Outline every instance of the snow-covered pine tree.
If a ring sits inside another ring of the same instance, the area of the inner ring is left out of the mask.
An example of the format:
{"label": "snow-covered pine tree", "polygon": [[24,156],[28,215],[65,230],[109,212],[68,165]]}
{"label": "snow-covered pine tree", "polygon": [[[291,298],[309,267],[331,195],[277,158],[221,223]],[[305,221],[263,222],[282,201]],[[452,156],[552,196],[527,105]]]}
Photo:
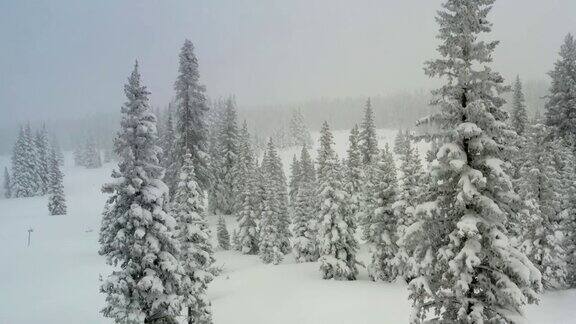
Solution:
{"label": "snow-covered pine tree", "polygon": [[346,181],[345,186],[349,196],[350,200],[349,204],[350,210],[355,220],[359,220],[361,211],[361,203],[363,200],[362,196],[363,188],[363,184],[365,180],[364,173],[364,168],[362,160],[362,152],[360,146],[360,133],[357,125],[354,125],[349,136],[349,145],[347,153],[346,166]]}
{"label": "snow-covered pine tree", "polygon": [[302,149],[300,156],[300,172],[301,178],[296,196],[292,204],[293,213],[292,216],[292,241],[294,257],[297,262],[312,262],[317,261],[319,257],[318,244],[316,235],[317,229],[317,221],[315,217],[316,208],[314,167],[306,146],[305,144]]}
{"label": "snow-covered pine tree", "polygon": [[218,243],[219,247],[225,250],[229,250],[230,248],[230,236],[224,219],[221,215],[218,220],[217,229],[217,233]]}
{"label": "snow-covered pine tree", "polygon": [[424,175],[418,151],[413,146],[409,138],[405,138],[399,159],[400,159],[401,182],[397,201],[394,204],[395,215],[397,217],[399,236],[402,236],[404,232],[414,221],[414,208],[419,202],[419,197],[421,193]]}
{"label": "snow-covered pine tree", "polygon": [[293,159],[291,165],[290,164],[291,173],[289,185],[289,196],[291,207],[295,202],[296,198],[300,184],[301,176],[301,171],[300,162],[294,154]]}
{"label": "snow-covered pine tree", "polygon": [[12,196],[17,198],[22,197],[30,197],[34,196],[38,193],[38,189],[40,182],[40,178],[36,171],[38,169],[37,166],[36,150],[34,146],[34,142],[31,134],[31,130],[29,125],[25,126],[21,126],[18,138],[14,145],[12,157],[12,181],[11,185],[12,191]]}
{"label": "snow-covered pine tree", "polygon": [[176,167],[176,165],[174,162],[175,158],[174,154],[175,144],[176,139],[173,119],[173,115],[172,106],[170,105],[166,113],[166,118],[159,144],[163,151],[162,160],[162,165],[166,170],[164,178],[164,182],[168,185],[171,193],[175,192],[178,182],[179,170],[172,167]]}
{"label": "snow-covered pine tree", "polygon": [[440,26],[439,38],[442,42],[438,48],[441,58],[428,62],[425,69],[427,76],[444,79],[446,84],[433,92],[432,104],[440,111],[424,120],[434,122],[438,127],[437,137],[443,137],[443,143],[431,168],[433,185],[429,197],[434,199],[417,206],[417,222],[408,228],[403,239],[410,253],[415,278],[408,284],[414,310],[411,322],[415,323],[426,320],[441,322],[472,323],[496,322],[515,323],[522,317],[522,306],[537,300],[537,292],[541,286],[539,272],[525,255],[512,246],[506,232],[507,222],[515,218],[510,207],[518,199],[506,170],[508,163],[502,159],[511,148],[507,142],[510,131],[506,123],[507,114],[502,107],[505,101],[498,95],[508,89],[503,85],[503,78],[489,67],[497,41],[488,42],[483,40],[491,30],[491,23],[486,19],[495,0],[446,0],[436,18]]}
{"label": "snow-covered pine tree", "polygon": [[86,168],[91,169],[100,168],[102,165],[102,163],[99,149],[97,148],[95,139],[92,136],[87,139],[84,152],[82,159]]}
{"label": "snow-covered pine tree", "polygon": [[58,156],[56,150],[52,147],[49,154],[48,162],[49,164],[49,177],[47,177],[49,180],[48,192],[49,197],[48,208],[51,215],[65,215],[67,210],[64,192],[63,181],[63,174],[60,169],[60,164],[58,161]]}
{"label": "snow-covered pine tree", "polygon": [[238,185],[238,181],[235,171],[239,158],[239,136],[237,124],[237,120],[236,105],[233,98],[228,98],[226,102],[226,107],[224,111],[223,118],[220,131],[218,135],[217,158],[213,167],[214,172],[215,184],[211,189],[210,199],[216,200],[210,203],[215,212],[219,212],[229,216],[235,212],[236,202],[235,192]]}
{"label": "snow-covered pine tree", "polygon": [[54,149],[56,152],[58,162],[63,168],[64,164],[64,155],[61,148],[60,144],[55,135],[52,135],[50,143],[50,147]]}
{"label": "snow-covered pine tree", "polygon": [[240,133],[239,150],[239,158],[235,170],[237,185],[235,195],[237,203],[236,209],[239,226],[238,231],[236,231],[238,241],[237,246],[238,250],[245,254],[256,254],[258,251],[258,232],[256,220],[258,219],[258,214],[261,213],[258,197],[255,169],[255,158],[250,145],[250,135],[245,121]]}
{"label": "snow-covered pine tree", "polygon": [[36,150],[37,156],[36,172],[38,175],[40,181],[38,185],[38,194],[43,195],[47,194],[50,185],[51,185],[49,177],[50,175],[50,167],[49,162],[50,156],[50,145],[47,132],[44,125],[41,130],[37,131],[34,138],[34,145]]}
{"label": "snow-covered pine tree", "polygon": [[566,253],[562,244],[564,236],[563,229],[564,224],[561,219],[562,199],[562,177],[554,162],[554,155],[559,153],[552,140],[549,130],[542,124],[531,125],[527,130],[528,134],[527,153],[523,159],[524,163],[520,170],[520,179],[519,192],[526,202],[530,212],[530,219],[524,219],[528,224],[516,224],[525,228],[523,249],[529,258],[540,271],[542,275],[542,283],[545,289],[559,289],[565,286],[567,268],[566,263]]}
{"label": "snow-covered pine tree", "polygon": [[292,146],[297,146],[312,145],[312,139],[309,130],[308,130],[304,116],[302,114],[300,109],[293,109],[290,121],[290,139],[289,144]]}
{"label": "snow-covered pine tree", "polygon": [[378,159],[379,153],[378,144],[375,127],[374,114],[371,103],[370,98],[368,98],[365,105],[363,121],[362,121],[360,133],[360,146],[362,154],[362,160],[365,165],[369,164]]}
{"label": "snow-covered pine tree", "polygon": [[5,167],[4,170],[3,185],[4,193],[4,197],[7,198],[7,199],[12,197],[11,184],[10,174],[7,167]]}
{"label": "snow-covered pine tree", "polygon": [[106,226],[102,226],[100,238],[101,244],[100,253],[105,256],[108,264],[116,268],[101,285],[101,292],[106,295],[106,304],[101,313],[119,323],[174,323],[184,306],[188,305],[193,294],[189,294],[191,283],[179,259],[180,250],[176,235],[176,220],[167,212],[168,188],[162,181],[163,169],[160,165],[160,157],[161,149],[157,146],[156,119],[150,111],[148,103],[148,92],[145,86],[141,85],[137,62],[124,89],[127,101],[122,108],[121,129],[115,141],[115,151],[119,159],[119,169],[112,172],[113,181],[103,187],[103,191],[112,194],[107,203]]}
{"label": "snow-covered pine tree", "polygon": [[207,137],[207,127],[205,117],[208,110],[207,101],[205,95],[205,86],[200,84],[200,75],[198,69],[198,60],[194,53],[194,46],[190,40],[185,40],[179,55],[179,74],[175,85],[177,110],[176,135],[176,143],[174,149],[174,162],[176,165],[174,169],[178,170],[183,162],[185,153],[189,151],[192,157],[198,184],[202,193],[209,188],[211,175],[210,174]]}
{"label": "snow-covered pine tree", "polygon": [[510,123],[512,127],[518,135],[523,136],[526,129],[528,125],[528,119],[525,102],[524,94],[522,90],[522,84],[519,76],[517,75],[513,90],[513,95],[512,110],[510,118]]}
{"label": "snow-covered pine tree", "polygon": [[558,166],[563,163],[563,167],[560,171],[562,180],[561,184],[562,190],[562,211],[560,215],[562,222],[562,226],[565,236],[562,242],[562,246],[567,255],[566,261],[567,265],[566,279],[567,287],[572,288],[576,287],[576,217],[574,216],[576,213],[576,171],[574,167],[576,160],[575,152],[563,141],[556,141],[556,145],[557,149],[554,155],[556,161],[561,163],[555,163]]}
{"label": "snow-covered pine tree", "polygon": [[[334,143],[332,134],[327,123],[324,122],[321,129],[320,147],[318,153],[318,200],[320,204],[318,218],[318,233],[320,260],[320,270],[324,279],[348,280],[355,280],[358,273],[356,255],[358,248],[358,243],[354,235],[356,228],[354,218],[349,207],[349,198],[343,182],[343,174],[339,160],[333,147]],[[375,162],[370,159],[370,163]]]}
{"label": "snow-covered pine tree", "polygon": [[405,143],[409,140],[409,131],[405,131],[405,133],[401,128],[396,134],[394,142],[394,153],[398,155],[400,155],[404,154],[405,147]]}
{"label": "snow-covered pine tree", "polygon": [[386,144],[379,161],[367,166],[366,171],[366,178],[364,190],[363,216],[364,237],[369,245],[371,253],[371,261],[368,267],[368,271],[371,279],[374,280],[392,281],[401,273],[395,261],[395,257],[398,249],[396,244],[397,238],[397,220],[394,214],[393,205],[396,199],[397,184],[396,175],[396,170],[392,153]]}
{"label": "snow-covered pine tree", "polygon": [[270,141],[268,146],[267,155],[268,159],[263,162],[263,166],[264,176],[271,179],[279,205],[278,211],[279,215],[278,229],[281,242],[280,246],[282,253],[287,254],[291,251],[290,242],[291,233],[290,230],[290,223],[289,206],[287,185],[287,181],[283,170],[284,170],[281,160],[272,141]]}
{"label": "snow-covered pine tree", "polygon": [[316,179],[316,172],[314,167],[314,163],[309,153],[308,148],[310,148],[306,145],[305,144],[302,148],[300,156],[300,163],[301,175],[303,179],[306,179],[312,183],[315,183]]}
{"label": "snow-covered pine tree", "polygon": [[179,258],[191,283],[189,294],[190,299],[187,306],[188,323],[212,323],[210,304],[206,296],[207,285],[213,280],[213,267],[215,260],[212,246],[210,242],[210,230],[204,213],[203,200],[200,190],[195,180],[194,167],[191,154],[187,153],[178,176],[178,182],[172,204],[172,212],[178,224],[178,236],[181,248]]}
{"label": "snow-covered pine tree", "polygon": [[568,34],[565,38],[563,44],[560,49],[559,55],[560,57],[555,64],[554,68],[549,74],[552,80],[551,85],[545,106],[546,110],[545,114],[546,118],[546,124],[554,127],[559,136],[563,137],[572,145],[576,145],[576,52],[576,41],[572,35]]}
{"label": "snow-covered pine tree", "polygon": [[238,229],[235,228],[232,232],[231,243],[232,249],[236,251],[242,251],[242,247],[240,241],[239,233]]}
{"label": "snow-covered pine tree", "polygon": [[276,150],[272,139],[270,139],[263,160],[261,169],[263,185],[262,213],[260,221],[260,234],[259,253],[261,260],[265,263],[279,264],[282,260],[284,256],[286,247],[289,249],[289,235],[286,234],[285,221],[290,221],[287,218],[287,203],[283,203],[282,200],[286,199],[286,185],[280,177],[282,170]]}

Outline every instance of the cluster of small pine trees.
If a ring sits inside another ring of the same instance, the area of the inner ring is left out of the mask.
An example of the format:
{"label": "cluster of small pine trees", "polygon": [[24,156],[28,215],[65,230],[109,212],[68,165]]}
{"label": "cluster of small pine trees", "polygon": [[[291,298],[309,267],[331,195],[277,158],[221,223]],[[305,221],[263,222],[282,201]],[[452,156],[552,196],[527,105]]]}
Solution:
{"label": "cluster of small pine trees", "polygon": [[51,215],[62,215],[66,214],[66,206],[63,188],[63,175],[61,171],[64,161],[63,155],[56,140],[49,141],[49,134],[44,126],[34,134],[29,124],[20,127],[20,131],[14,146],[12,157],[12,162],[11,173],[6,166],[4,170],[4,180],[3,184],[4,194],[5,198],[18,198],[40,196],[48,195],[49,200],[48,204],[48,208]]}

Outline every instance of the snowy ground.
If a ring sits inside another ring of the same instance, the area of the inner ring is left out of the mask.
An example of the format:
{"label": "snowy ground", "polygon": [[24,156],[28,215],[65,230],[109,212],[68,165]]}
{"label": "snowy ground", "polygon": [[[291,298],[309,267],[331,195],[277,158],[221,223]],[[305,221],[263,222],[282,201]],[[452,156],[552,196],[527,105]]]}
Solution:
{"label": "snowy ground", "polygon": [[[97,240],[100,217],[105,197],[99,190],[102,183],[108,179],[112,165],[93,170],[71,167],[68,162],[65,171],[65,189],[68,201],[68,216],[48,216],[45,197],[22,199],[0,200],[0,320],[1,324],[55,323],[110,323],[98,313],[105,299],[98,291],[100,275],[105,275],[110,271],[97,252]],[[406,323],[410,308],[405,287],[402,283],[385,284],[370,282],[363,270],[358,281],[344,282],[321,280],[316,263],[295,264],[289,255],[281,266],[263,265],[255,256],[244,256],[235,252],[217,251],[216,256],[218,263],[224,265],[224,273],[210,285],[209,295],[213,305],[215,323],[236,323],[264,324],[277,323]],[[528,306],[527,317],[530,323],[545,324],[576,323],[576,290],[544,294],[539,306]],[[347,132],[334,132],[338,152],[342,158],[346,150]],[[379,134],[381,143],[393,141],[394,131],[381,130]],[[281,154],[287,171],[293,154],[300,150],[286,150]],[[33,227],[31,246],[26,248],[27,231]],[[6,164],[8,159],[0,157],[0,171]],[[363,247],[361,258],[367,260],[366,251]],[[211,215],[210,221],[213,227],[217,218]],[[228,224],[233,228],[234,220],[229,217]]]}

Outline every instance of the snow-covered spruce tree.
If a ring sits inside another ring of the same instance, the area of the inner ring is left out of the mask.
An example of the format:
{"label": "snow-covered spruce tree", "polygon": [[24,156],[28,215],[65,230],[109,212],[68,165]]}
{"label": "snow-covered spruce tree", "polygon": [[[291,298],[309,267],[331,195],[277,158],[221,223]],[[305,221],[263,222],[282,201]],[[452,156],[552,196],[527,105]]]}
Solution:
{"label": "snow-covered spruce tree", "polygon": [[406,143],[409,139],[409,131],[405,131],[405,133],[401,128],[396,134],[394,142],[394,153],[398,155],[400,155],[404,154],[405,146]]}
{"label": "snow-covered spruce tree", "polygon": [[270,139],[264,157],[262,164],[262,170],[263,175],[262,179],[264,188],[262,204],[262,213],[260,223],[260,234],[259,253],[261,260],[265,263],[279,264],[286,253],[285,249],[289,247],[289,234],[286,234],[285,221],[289,221],[287,209],[287,203],[281,201],[286,198],[286,185],[279,176],[282,171],[281,165],[278,165],[279,159],[272,139]]}
{"label": "snow-covered spruce tree", "polygon": [[49,180],[48,193],[49,197],[48,208],[51,215],[65,215],[67,210],[65,198],[64,194],[63,179],[63,174],[60,169],[60,163],[58,162],[58,158],[57,153],[53,147],[50,151],[48,160],[49,166]]}
{"label": "snow-covered spruce tree", "polygon": [[234,229],[232,233],[231,241],[232,249],[236,251],[242,251],[242,247],[240,243],[239,233],[238,229]]}
{"label": "snow-covered spruce tree", "polygon": [[267,159],[263,161],[262,169],[263,167],[264,176],[270,179],[273,185],[275,194],[279,204],[278,214],[279,212],[279,221],[278,223],[279,237],[281,241],[281,249],[282,253],[287,254],[291,251],[290,242],[291,233],[290,232],[290,222],[288,194],[287,185],[287,181],[283,170],[284,170],[281,160],[272,141],[269,141],[267,152]]}
{"label": "snow-covered spruce tree", "polygon": [[[245,189],[247,193],[240,195],[245,199],[238,213],[238,246],[240,251],[245,254],[254,254],[258,253],[258,229],[256,221],[260,212],[260,205],[255,205],[253,200],[256,195],[252,195],[255,188],[255,184],[249,183]],[[253,181],[253,176],[251,176],[251,181]]]}
{"label": "snow-covered spruce tree", "polygon": [[[512,108],[511,115],[509,119],[509,123],[512,129],[516,131],[517,136],[514,141],[517,150],[513,153],[511,162],[513,167],[512,169],[511,176],[518,192],[521,194],[521,190],[518,190],[518,182],[521,181],[520,176],[520,170],[524,162],[526,147],[526,130],[528,126],[528,120],[524,95],[522,89],[522,84],[518,75],[513,89]],[[525,197],[521,197],[523,202]]]}
{"label": "snow-covered spruce tree", "polygon": [[14,145],[12,157],[12,181],[11,186],[12,192],[12,196],[17,198],[22,197],[31,197],[37,195],[40,182],[40,178],[36,171],[37,167],[36,149],[35,149],[30,127],[28,125],[20,128],[19,135]]}
{"label": "snow-covered spruce tree", "polygon": [[576,61],[576,41],[572,35],[568,34],[565,38],[563,44],[560,49],[559,55],[560,57],[555,64],[554,68],[549,74],[552,80],[551,85],[545,106],[546,110],[545,114],[546,118],[546,124],[554,127],[558,135],[568,140],[571,145],[576,145]]}
{"label": "snow-covered spruce tree", "polygon": [[[356,220],[360,219],[362,196],[363,188],[363,184],[365,180],[364,173],[364,168],[362,160],[362,153],[360,147],[360,133],[357,125],[354,125],[349,136],[349,145],[347,153],[346,166],[346,181],[345,186],[350,198],[350,204],[349,202],[350,211]],[[378,160],[374,160],[375,163]]]}
{"label": "snow-covered spruce tree", "polygon": [[364,190],[364,194],[363,213],[366,215],[363,219],[364,237],[369,245],[371,253],[371,261],[368,267],[369,276],[373,280],[381,280],[390,282],[396,278],[400,273],[395,261],[397,250],[396,242],[397,238],[397,221],[392,207],[395,201],[397,188],[396,171],[393,156],[387,144],[379,160],[370,165],[366,169],[367,174]]}
{"label": "snow-covered spruce tree", "polygon": [[508,162],[501,159],[510,148],[507,139],[509,130],[506,124],[507,114],[502,107],[505,101],[498,96],[506,89],[501,76],[489,67],[494,49],[499,42],[486,42],[483,35],[491,32],[491,23],[486,19],[495,0],[446,0],[436,18],[441,28],[438,38],[442,41],[438,48],[441,58],[428,62],[425,69],[427,76],[442,78],[446,83],[434,93],[433,105],[439,108],[439,112],[426,119],[437,124],[443,143],[431,167],[433,186],[429,198],[436,198],[417,207],[417,222],[408,228],[402,239],[410,252],[414,278],[408,285],[414,309],[412,322],[431,320],[454,323],[516,323],[522,315],[522,306],[537,300],[537,292],[541,286],[539,272],[526,256],[512,246],[506,232],[507,222],[515,217],[510,212],[518,197],[514,192],[506,169]]}
{"label": "snow-covered spruce tree", "polygon": [[99,149],[97,148],[95,138],[90,136],[87,140],[85,148],[83,158],[85,168],[91,169],[100,168],[102,165],[102,163]]}
{"label": "snow-covered spruce tree", "polygon": [[298,190],[300,185],[301,175],[300,161],[297,158],[294,154],[293,159],[291,165],[290,164],[291,173],[289,185],[289,194],[290,204],[293,205],[296,199],[297,193],[298,195]]}
{"label": "snow-covered spruce tree", "polygon": [[[566,281],[567,287],[572,288],[576,287],[576,217],[574,216],[576,213],[576,171],[574,168],[576,161],[576,157],[572,148],[565,144],[557,142],[566,142],[564,141],[556,141],[556,151],[554,155],[556,162],[562,162],[564,165],[560,172],[562,180],[561,182],[562,192],[562,209],[561,216],[562,226],[565,236],[562,242],[562,246],[567,255],[566,261],[567,265]],[[562,163],[555,163],[558,166]]]}
{"label": "snow-covered spruce tree", "polygon": [[318,153],[318,198],[320,205],[318,217],[319,222],[318,233],[320,260],[320,270],[324,279],[348,280],[355,280],[358,273],[356,255],[358,248],[358,243],[354,235],[356,228],[354,218],[349,207],[349,198],[344,185],[342,168],[333,147],[334,143],[328,124],[324,122],[321,131],[320,147]]}
{"label": "snow-covered spruce tree", "polygon": [[217,233],[218,243],[219,247],[223,249],[224,250],[229,250],[230,248],[230,235],[226,226],[225,220],[221,215],[218,220],[217,229]]}
{"label": "snow-covered spruce tree", "polygon": [[221,127],[217,136],[217,147],[216,156],[212,159],[213,163],[212,167],[214,180],[214,184],[210,189],[210,194],[211,206],[214,212],[222,213],[226,215],[230,215],[234,213],[236,204],[235,189],[237,185],[235,170],[239,157],[239,135],[237,125],[237,116],[234,98],[228,98],[226,102],[226,107],[224,111]]}
{"label": "snow-covered spruce tree", "polygon": [[238,143],[237,141],[238,155],[232,171],[234,180],[233,192],[234,202],[233,210],[237,216],[242,208],[245,200],[244,194],[251,194],[251,188],[254,169],[255,157],[252,149],[250,135],[246,121],[244,121],[242,127],[238,133]]}
{"label": "snow-covered spruce tree", "polygon": [[61,147],[58,140],[57,140],[56,136],[52,135],[50,143],[50,147],[54,149],[56,152],[58,162],[63,168],[64,164],[64,155],[62,151]]}
{"label": "snow-covered spruce tree", "polygon": [[102,311],[104,316],[112,318],[118,323],[176,323],[176,318],[192,296],[190,292],[190,281],[179,259],[180,252],[175,230],[176,220],[167,212],[168,188],[162,181],[163,169],[160,165],[160,156],[161,150],[157,145],[156,120],[148,105],[148,91],[140,82],[140,76],[137,62],[124,89],[127,101],[122,108],[121,129],[115,141],[115,151],[119,159],[119,169],[112,172],[113,181],[103,187],[103,191],[111,194],[101,231],[106,231],[100,234],[101,247],[100,252],[115,269],[101,285],[101,292],[106,295],[106,305]]}
{"label": "snow-covered spruce tree", "polygon": [[359,143],[362,154],[362,160],[365,166],[366,165],[378,159],[379,153],[374,117],[374,114],[371,103],[370,98],[368,98],[365,105],[363,121],[362,122],[360,132],[360,143]]}
{"label": "snow-covered spruce tree", "polygon": [[258,251],[258,230],[256,221],[260,212],[261,214],[259,196],[257,190],[255,167],[255,159],[250,144],[250,136],[245,121],[240,135],[239,150],[239,159],[236,168],[236,177],[238,181],[237,193],[235,195],[239,204],[236,208],[239,227],[237,232],[238,240],[238,250],[245,254],[256,254]]}
{"label": "snow-covered spruce tree", "polygon": [[519,192],[526,201],[526,204],[529,208],[531,219],[525,219],[527,223],[526,230],[523,234],[524,240],[523,249],[529,258],[540,271],[542,275],[542,283],[545,289],[557,289],[565,287],[566,273],[566,253],[563,248],[562,241],[565,235],[562,228],[564,224],[561,219],[562,200],[561,175],[555,167],[553,155],[558,154],[547,128],[541,124],[535,124],[528,129],[529,135],[527,149],[528,154],[525,155],[524,162],[520,170],[520,179]]}
{"label": "snow-covered spruce tree", "polygon": [[36,151],[37,155],[36,172],[39,177],[38,191],[39,190],[38,194],[43,195],[47,193],[50,185],[50,167],[49,162],[50,156],[50,145],[47,132],[44,125],[41,130],[37,131],[34,138],[34,144]]}
{"label": "snow-covered spruce tree", "polygon": [[307,127],[305,119],[300,110],[301,109],[293,109],[290,121],[290,146],[297,146],[312,145],[312,139],[309,131]]}
{"label": "snow-covered spruce tree", "polygon": [[292,241],[294,257],[297,262],[313,262],[319,259],[317,238],[316,236],[317,222],[315,215],[316,209],[314,168],[306,146],[303,146],[300,156],[300,172],[301,178],[296,196],[292,204],[292,237]]}
{"label": "snow-covered spruce tree", "polygon": [[528,119],[525,102],[524,94],[522,90],[522,84],[519,76],[517,76],[514,86],[513,91],[513,95],[512,110],[510,118],[510,123],[512,127],[518,135],[523,136],[526,129],[528,125]]}
{"label": "snow-covered spruce tree", "polygon": [[176,133],[176,143],[174,149],[174,162],[176,166],[170,167],[178,170],[180,165],[183,163],[186,152],[190,152],[194,164],[197,181],[202,193],[209,188],[210,180],[209,158],[207,154],[207,128],[205,119],[205,115],[208,110],[205,94],[205,87],[200,84],[200,75],[198,69],[198,60],[194,53],[194,47],[191,41],[185,40],[179,55],[179,74],[175,83],[177,112]]}
{"label": "snow-covered spruce tree", "polygon": [[188,323],[212,323],[211,316],[210,303],[206,296],[207,285],[212,281],[214,276],[213,267],[215,260],[212,246],[210,242],[210,232],[208,224],[205,218],[202,195],[195,179],[192,157],[189,153],[184,155],[184,162],[179,173],[177,186],[172,204],[172,212],[178,224],[178,236],[181,248],[179,259],[182,264],[187,275],[191,282],[188,293],[189,300],[187,305]]}
{"label": "snow-covered spruce tree", "polygon": [[400,160],[401,181],[398,199],[394,204],[395,214],[398,220],[398,230],[400,236],[414,221],[414,208],[419,201],[420,196],[424,177],[421,162],[418,151],[413,147],[409,138],[406,138],[401,151]]}
{"label": "snow-covered spruce tree", "polygon": [[175,159],[174,153],[175,141],[176,140],[174,127],[172,107],[170,105],[166,113],[166,117],[165,124],[163,128],[162,136],[160,138],[159,145],[162,149],[163,153],[162,158],[162,165],[165,169],[164,181],[169,187],[171,193],[174,193],[178,182],[179,170],[171,168],[177,165],[173,163]]}
{"label": "snow-covered spruce tree", "polygon": [[5,167],[4,170],[3,184],[4,196],[7,199],[12,197],[11,188],[11,183],[10,174],[7,167]]}

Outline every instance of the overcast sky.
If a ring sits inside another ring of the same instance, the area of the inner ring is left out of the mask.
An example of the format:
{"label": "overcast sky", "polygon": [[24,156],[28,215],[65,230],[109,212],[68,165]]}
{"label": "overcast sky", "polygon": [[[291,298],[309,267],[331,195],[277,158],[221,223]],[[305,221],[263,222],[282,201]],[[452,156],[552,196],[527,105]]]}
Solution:
{"label": "overcast sky", "polygon": [[[144,80],[151,91],[153,105],[165,105],[173,94],[173,82],[176,76],[178,51],[185,37],[193,41],[199,58],[201,78],[211,97],[235,93],[240,106],[290,102],[322,97],[363,96],[432,87],[431,81],[422,73],[423,62],[435,56],[437,26],[433,17],[443,0],[264,0],[260,1],[226,0],[184,0],[180,1],[106,0],[90,1],[68,0],[0,0],[0,119],[7,122],[89,114],[106,111],[118,111],[124,100],[122,88],[136,58],[141,62]],[[508,79],[519,73],[525,79],[543,79],[552,66],[563,38],[569,32],[576,33],[576,0],[498,0],[491,16],[494,26],[493,37],[502,41],[495,54],[495,67]]]}

